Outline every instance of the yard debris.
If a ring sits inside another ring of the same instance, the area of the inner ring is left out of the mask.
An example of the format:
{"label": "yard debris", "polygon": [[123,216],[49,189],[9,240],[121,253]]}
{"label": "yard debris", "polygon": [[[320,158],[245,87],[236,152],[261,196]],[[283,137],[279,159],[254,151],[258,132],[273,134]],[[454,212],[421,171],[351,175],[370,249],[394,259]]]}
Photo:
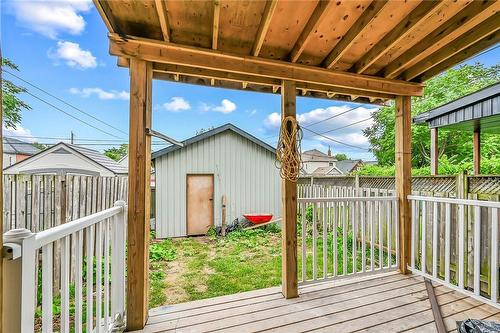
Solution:
{"label": "yard debris", "polygon": [[495,322],[482,320],[472,319],[468,319],[463,321],[457,321],[457,331],[460,333],[491,333],[500,332],[500,324]]}

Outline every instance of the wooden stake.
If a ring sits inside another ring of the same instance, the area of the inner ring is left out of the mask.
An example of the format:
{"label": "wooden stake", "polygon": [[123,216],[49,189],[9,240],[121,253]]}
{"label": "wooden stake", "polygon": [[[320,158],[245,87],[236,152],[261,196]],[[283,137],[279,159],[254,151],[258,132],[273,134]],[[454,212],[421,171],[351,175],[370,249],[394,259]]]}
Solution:
{"label": "wooden stake", "polygon": [[149,230],[150,226],[150,178],[151,156],[151,137],[146,134],[146,129],[151,127],[151,105],[152,67],[150,63],[134,58],[130,58],[130,117],[129,152],[129,177],[128,218],[128,251],[127,266],[128,270],[127,287],[127,330],[138,330],[144,327],[148,317]]}
{"label": "wooden stake", "polygon": [[226,197],[224,194],[222,197],[222,214],[221,228],[222,226],[221,235],[224,237],[226,234]]}
{"label": "wooden stake", "polygon": [[395,139],[395,148],[396,192],[398,197],[399,213],[399,219],[400,259],[399,261],[400,265],[399,269],[402,274],[406,274],[410,272],[407,268],[410,259],[411,239],[411,207],[407,198],[411,193],[411,98],[407,96],[396,97]]}
{"label": "wooden stake", "polygon": [[481,152],[480,133],[480,129],[476,129],[474,130],[473,139],[473,167],[474,175],[479,175],[481,172],[480,168]]}
{"label": "wooden stake", "polygon": [[438,128],[431,128],[430,132],[431,138],[430,155],[430,159],[431,175],[434,175],[433,176],[438,174],[438,160],[439,156],[438,135]]}
{"label": "wooden stake", "polygon": [[[284,297],[288,299],[298,297],[297,264],[297,183],[284,179],[282,181],[282,274],[282,290]],[[281,90],[282,102],[282,119],[288,116],[296,117],[296,90],[295,83],[291,81],[283,81]]]}

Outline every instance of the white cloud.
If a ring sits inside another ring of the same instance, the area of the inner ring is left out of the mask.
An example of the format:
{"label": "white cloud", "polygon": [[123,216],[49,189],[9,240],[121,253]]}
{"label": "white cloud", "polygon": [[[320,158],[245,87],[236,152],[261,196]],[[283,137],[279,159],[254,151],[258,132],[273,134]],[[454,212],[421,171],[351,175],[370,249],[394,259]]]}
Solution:
{"label": "white cloud", "polygon": [[3,125],[3,135],[6,136],[18,137],[22,141],[31,142],[35,142],[35,140],[30,130],[19,125],[17,125],[15,129],[11,128],[7,128]]}
{"label": "white cloud", "polygon": [[19,23],[49,38],[55,39],[61,33],[65,33],[73,35],[77,35],[83,32],[86,23],[83,17],[80,13],[88,12],[92,8],[92,4],[91,0],[78,0],[50,1],[32,0],[30,1],[13,1],[12,5],[16,19]]}
{"label": "white cloud", "polygon": [[220,112],[226,114],[230,113],[236,110],[236,104],[231,101],[227,99],[223,99],[220,105],[213,108],[211,109],[216,112]]}
{"label": "white cloud", "polygon": [[114,90],[106,91],[100,88],[94,87],[96,88],[85,88],[81,89],[75,88],[70,88],[69,91],[72,94],[79,95],[86,98],[92,95],[96,95],[99,99],[104,100],[129,100],[129,92],[125,91],[120,91]]}
{"label": "white cloud", "polygon": [[189,102],[182,97],[172,97],[170,101],[163,104],[163,109],[164,107],[167,111],[176,112],[184,111],[192,109],[189,103]]}
{"label": "white cloud", "polygon": [[81,49],[80,45],[76,43],[65,41],[57,41],[57,48],[55,52],[49,51],[49,57],[57,60],[61,60],[65,62],[68,66],[73,67],[80,69],[84,69],[93,68],[97,67],[97,61],[90,51]]}

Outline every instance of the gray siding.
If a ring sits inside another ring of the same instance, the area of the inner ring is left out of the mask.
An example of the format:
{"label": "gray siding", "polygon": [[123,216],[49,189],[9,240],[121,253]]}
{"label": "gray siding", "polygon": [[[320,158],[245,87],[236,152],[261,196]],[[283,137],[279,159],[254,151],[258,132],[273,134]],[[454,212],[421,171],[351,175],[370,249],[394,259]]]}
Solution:
{"label": "gray siding", "polygon": [[227,223],[231,222],[245,213],[271,213],[276,217],[280,216],[281,204],[279,171],[275,166],[275,155],[268,150],[241,136],[231,131],[226,131],[156,158],[156,233],[158,238],[186,236],[186,174],[214,174],[214,222],[217,227],[221,224],[221,200],[223,194],[227,196]]}

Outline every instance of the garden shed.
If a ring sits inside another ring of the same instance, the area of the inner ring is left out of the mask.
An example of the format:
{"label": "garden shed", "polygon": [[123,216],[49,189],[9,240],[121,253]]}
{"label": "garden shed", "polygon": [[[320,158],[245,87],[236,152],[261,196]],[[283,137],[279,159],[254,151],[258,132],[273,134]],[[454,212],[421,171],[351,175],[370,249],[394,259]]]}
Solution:
{"label": "garden shed", "polygon": [[228,224],[248,213],[269,213],[276,217],[280,216],[281,202],[279,170],[275,167],[275,149],[252,135],[231,124],[226,124],[183,141],[183,146],[172,145],[152,154],[156,172],[156,237],[161,238],[205,234],[211,226],[220,226],[223,221],[223,201],[225,200],[225,219]]}

